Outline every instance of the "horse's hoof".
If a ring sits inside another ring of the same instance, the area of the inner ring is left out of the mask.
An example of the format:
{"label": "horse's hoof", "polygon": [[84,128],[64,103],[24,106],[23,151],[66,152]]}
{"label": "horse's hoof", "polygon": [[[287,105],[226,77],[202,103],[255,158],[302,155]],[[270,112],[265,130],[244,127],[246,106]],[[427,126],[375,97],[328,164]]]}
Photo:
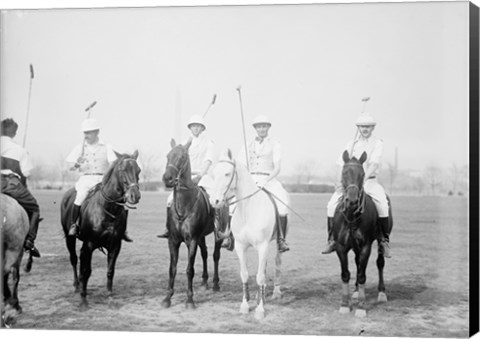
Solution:
{"label": "horse's hoof", "polygon": [[186,308],[189,310],[194,310],[196,307],[194,302],[187,302],[186,304]]}
{"label": "horse's hoof", "polygon": [[212,290],[215,292],[219,292],[220,291],[220,287],[218,283],[214,283]]}
{"label": "horse's hoof", "polygon": [[356,309],[355,313],[355,317],[361,318],[365,318],[367,315],[367,313],[365,309]]}
{"label": "horse's hoof", "polygon": [[17,314],[19,314],[23,313],[23,310],[21,306],[19,305],[18,304],[15,308],[15,309],[17,312]]}
{"label": "horse's hoof", "polygon": [[169,300],[163,300],[161,304],[162,307],[165,308],[169,308],[171,305],[171,301]]}
{"label": "horse's hoof", "polygon": [[350,308],[347,306],[341,306],[339,310],[339,313],[342,314],[346,314],[350,313]]}
{"label": "horse's hoof", "polygon": [[201,290],[207,291],[209,287],[208,288],[208,284],[207,282],[203,282],[200,287],[203,289]]}
{"label": "horse's hoof", "polygon": [[255,319],[259,320],[263,320],[265,317],[265,311],[262,309],[258,309],[258,307],[255,311]]}
{"label": "horse's hoof", "polygon": [[353,299],[351,300],[357,301],[359,298],[359,293],[358,291],[354,291],[352,294],[351,298]]}
{"label": "horse's hoof", "polygon": [[385,292],[379,292],[377,300],[379,302],[387,302],[388,300],[387,301],[387,296]]}
{"label": "horse's hoof", "polygon": [[249,312],[249,306],[247,302],[243,302],[240,307],[240,313],[243,314],[248,314]]}
{"label": "horse's hoof", "polygon": [[83,311],[87,311],[88,309],[88,303],[86,302],[81,302],[79,306],[79,310],[83,312]]}

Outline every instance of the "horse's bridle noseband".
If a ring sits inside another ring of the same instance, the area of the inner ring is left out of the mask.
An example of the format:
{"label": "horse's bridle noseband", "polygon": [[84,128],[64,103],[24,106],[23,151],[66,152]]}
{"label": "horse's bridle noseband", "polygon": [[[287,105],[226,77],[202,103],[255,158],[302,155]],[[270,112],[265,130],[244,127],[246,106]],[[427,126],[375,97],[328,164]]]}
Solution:
{"label": "horse's bridle noseband", "polygon": [[232,185],[235,178],[237,178],[236,169],[236,164],[234,161],[226,160],[219,160],[218,163],[227,163],[231,165],[232,165],[233,169],[231,178],[229,184],[228,184],[226,189],[222,196],[223,196],[224,201],[228,203],[228,201],[234,198],[233,194],[232,196],[227,198],[226,196],[229,191],[233,188]]}

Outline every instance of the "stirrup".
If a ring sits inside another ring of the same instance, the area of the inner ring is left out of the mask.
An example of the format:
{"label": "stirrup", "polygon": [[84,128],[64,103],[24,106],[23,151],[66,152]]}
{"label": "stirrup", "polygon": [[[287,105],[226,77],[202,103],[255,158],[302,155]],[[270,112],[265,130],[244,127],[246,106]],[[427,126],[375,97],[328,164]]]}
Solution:
{"label": "stirrup", "polygon": [[390,251],[390,247],[389,242],[385,240],[381,240],[380,245],[381,243],[381,249],[382,253],[385,258],[391,258]]}
{"label": "stirrup", "polygon": [[68,233],[69,236],[77,236],[78,234],[78,225],[75,223],[71,225]]}
{"label": "stirrup", "polygon": [[281,253],[285,252],[290,250],[290,249],[287,244],[285,240],[286,239],[279,239],[278,244],[277,242],[278,247],[278,251]]}

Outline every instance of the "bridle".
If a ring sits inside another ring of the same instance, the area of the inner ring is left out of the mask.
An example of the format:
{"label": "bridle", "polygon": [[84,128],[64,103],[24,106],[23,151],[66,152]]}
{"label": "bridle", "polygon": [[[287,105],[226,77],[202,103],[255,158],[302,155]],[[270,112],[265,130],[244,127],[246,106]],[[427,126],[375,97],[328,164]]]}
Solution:
{"label": "bridle", "polygon": [[[228,203],[230,200],[234,198],[234,195],[230,196],[231,197],[226,197],[228,192],[235,187],[238,180],[238,176],[236,172],[236,164],[234,161],[224,160],[219,160],[218,163],[227,163],[231,165],[232,165],[233,169],[232,171],[232,175],[225,191],[222,195],[224,199],[224,201],[230,205],[234,203]],[[235,179],[235,186],[231,187],[234,181]]]}
{"label": "bridle", "polygon": [[[250,194],[246,196],[236,200],[232,202],[228,202],[231,200],[236,196],[233,195],[227,198],[226,196],[227,194],[231,189],[236,187],[236,183],[238,182],[238,175],[236,169],[236,164],[234,161],[224,160],[220,160],[219,163],[222,162],[230,164],[233,166],[233,174],[227,187],[224,193],[223,192],[224,201],[229,205],[233,205],[243,200],[249,199],[250,198],[259,192],[263,190],[262,188],[258,188],[257,190]],[[233,182],[235,179],[235,186],[232,187]]]}
{"label": "bridle", "polygon": [[[361,188],[356,184],[350,184],[342,187],[344,188],[343,206],[341,211],[344,218],[347,223],[352,224],[356,222],[360,218],[364,211],[365,199],[365,194],[363,185]],[[348,218],[346,205],[347,193],[352,188],[356,189],[358,195],[357,204],[357,208],[353,212],[353,219]],[[343,166],[354,166],[363,168],[363,165],[359,163],[348,163]]]}
{"label": "bridle", "polygon": [[[101,190],[100,190],[103,198],[108,202],[110,203],[114,203],[121,206],[126,207],[130,209],[136,209],[136,207],[128,204],[125,193],[129,191],[130,189],[135,188],[139,189],[139,185],[137,182],[129,183],[125,183],[124,181],[123,186],[123,191],[120,197],[118,198],[113,198],[109,197],[107,193],[104,191],[105,185],[102,185]],[[138,165],[135,159],[127,158],[128,159],[124,159],[120,162],[132,161],[136,163],[138,167]],[[118,166],[121,164],[119,163],[116,165]],[[106,211],[109,214],[108,212]]]}
{"label": "bridle", "polygon": [[[180,168],[173,164],[169,162],[166,166],[168,168],[172,168],[176,173],[176,175],[174,181],[174,189],[179,185],[180,181],[180,177],[182,176],[186,169],[188,164],[188,161],[184,161],[183,165]],[[188,186],[185,187],[189,188]]]}

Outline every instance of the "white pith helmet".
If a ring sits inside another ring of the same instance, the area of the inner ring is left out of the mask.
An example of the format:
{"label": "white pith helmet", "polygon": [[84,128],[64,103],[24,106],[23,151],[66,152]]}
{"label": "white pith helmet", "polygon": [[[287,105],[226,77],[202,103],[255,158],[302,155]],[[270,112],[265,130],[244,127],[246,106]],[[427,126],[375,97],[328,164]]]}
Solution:
{"label": "white pith helmet", "polygon": [[100,130],[100,126],[96,120],[97,119],[89,118],[82,122],[81,129],[82,132],[94,131],[95,130]]}
{"label": "white pith helmet", "polygon": [[190,128],[190,125],[194,124],[198,124],[203,126],[204,129],[206,129],[206,124],[205,126],[204,119],[199,115],[192,115],[187,125],[188,128]]}
{"label": "white pith helmet", "polygon": [[266,124],[270,126],[272,125],[269,119],[264,115],[258,115],[253,121],[252,125],[253,125],[254,128],[257,124]]}
{"label": "white pith helmet", "polygon": [[376,122],[372,115],[371,115],[367,113],[362,113],[358,118],[356,122],[356,126],[375,126],[376,124]]}

